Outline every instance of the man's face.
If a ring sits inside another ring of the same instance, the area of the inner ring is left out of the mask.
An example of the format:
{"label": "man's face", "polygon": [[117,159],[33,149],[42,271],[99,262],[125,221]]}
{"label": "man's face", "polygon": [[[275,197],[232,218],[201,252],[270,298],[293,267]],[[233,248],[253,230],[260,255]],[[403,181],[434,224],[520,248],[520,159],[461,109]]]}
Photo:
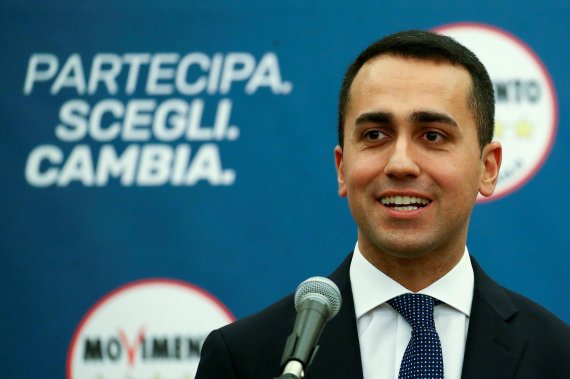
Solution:
{"label": "man's face", "polygon": [[476,124],[468,105],[471,83],[469,73],[461,66],[438,61],[409,59],[384,54],[367,62],[361,69],[352,83],[345,124],[344,148],[336,147],[335,154],[340,196],[347,196],[350,208],[358,227],[359,247],[366,257],[379,253],[401,258],[416,258],[432,252],[460,254],[464,251],[470,214],[478,193],[488,196],[493,193],[501,158],[501,147],[497,142],[485,146],[482,155],[478,142]]}

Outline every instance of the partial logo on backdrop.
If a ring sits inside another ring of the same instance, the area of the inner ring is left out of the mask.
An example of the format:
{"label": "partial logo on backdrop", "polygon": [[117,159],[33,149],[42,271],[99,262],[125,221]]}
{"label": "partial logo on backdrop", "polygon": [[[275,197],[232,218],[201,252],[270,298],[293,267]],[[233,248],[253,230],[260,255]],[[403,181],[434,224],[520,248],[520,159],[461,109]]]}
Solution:
{"label": "partial logo on backdrop", "polygon": [[496,110],[495,139],[503,144],[503,160],[498,184],[494,195],[488,199],[479,195],[478,202],[501,198],[517,190],[529,181],[542,166],[548,156],[555,139],[558,121],[558,107],[555,89],[548,71],[538,56],[522,41],[508,32],[493,26],[468,23],[439,26],[435,31],[450,36],[467,47],[475,53],[487,69],[493,82],[495,92]]}
{"label": "partial logo on backdrop", "polygon": [[234,317],[222,303],[204,290],[185,282],[167,279],[150,279],[128,284],[108,294],[91,309],[81,322],[74,335],[69,349],[67,363],[67,379],[191,379],[195,376],[202,344],[209,331],[234,321]]}
{"label": "partial logo on backdrop", "polygon": [[223,159],[222,146],[226,143],[233,143],[240,138],[240,128],[231,114],[237,105],[231,97],[238,92],[250,97],[261,90],[274,95],[288,95],[294,86],[282,78],[278,56],[272,51],[258,57],[246,52],[235,52],[208,54],[200,52],[192,52],[184,55],[176,53],[99,53],[87,56],[76,53],[66,56],[44,53],[34,53],[30,56],[23,85],[24,96],[37,96],[46,104],[55,104],[53,116],[45,120],[45,125],[34,125],[34,128],[51,128],[54,134],[53,140],[41,142],[29,152],[25,167],[25,178],[28,184],[35,187],[66,187],[73,184],[89,187],[103,187],[114,181],[123,186],[192,186],[202,182],[212,186],[232,186],[238,173]]}

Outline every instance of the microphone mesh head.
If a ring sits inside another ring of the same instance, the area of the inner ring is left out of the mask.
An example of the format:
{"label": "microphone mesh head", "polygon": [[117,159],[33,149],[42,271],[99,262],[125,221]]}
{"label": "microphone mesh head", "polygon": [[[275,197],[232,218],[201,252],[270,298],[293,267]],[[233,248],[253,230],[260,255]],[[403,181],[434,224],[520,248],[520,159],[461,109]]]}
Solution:
{"label": "microphone mesh head", "polygon": [[340,291],[335,283],[329,279],[324,277],[312,277],[302,282],[297,288],[295,295],[295,306],[297,310],[301,302],[308,297],[318,297],[326,301],[329,309],[329,315],[327,321],[333,318],[339,311],[342,303]]}

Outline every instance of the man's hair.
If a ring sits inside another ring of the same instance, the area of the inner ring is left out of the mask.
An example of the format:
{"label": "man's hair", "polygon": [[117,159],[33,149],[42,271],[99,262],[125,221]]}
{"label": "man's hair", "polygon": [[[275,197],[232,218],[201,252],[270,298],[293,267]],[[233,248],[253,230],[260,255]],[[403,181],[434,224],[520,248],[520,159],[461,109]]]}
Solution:
{"label": "man's hair", "polygon": [[424,60],[446,61],[454,65],[460,65],[468,71],[472,80],[471,91],[468,100],[468,104],[477,125],[478,140],[481,149],[492,141],[494,130],[494,107],[495,109],[493,86],[488,73],[474,53],[450,37],[426,31],[410,30],[390,35],[374,43],[364,50],[348,68],[344,77],[339,97],[338,118],[338,131],[339,145],[343,147],[345,117],[350,100],[350,88],[355,77],[366,62],[381,55],[387,55]]}

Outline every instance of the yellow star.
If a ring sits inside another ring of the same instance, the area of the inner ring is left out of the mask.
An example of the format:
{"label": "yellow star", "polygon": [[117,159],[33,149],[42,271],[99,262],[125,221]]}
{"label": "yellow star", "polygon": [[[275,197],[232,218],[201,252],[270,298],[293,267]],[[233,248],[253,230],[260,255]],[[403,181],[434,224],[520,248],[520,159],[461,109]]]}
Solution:
{"label": "yellow star", "polygon": [[529,122],[526,120],[521,120],[515,124],[515,133],[516,137],[523,139],[527,139],[531,137],[533,131],[534,125]]}

